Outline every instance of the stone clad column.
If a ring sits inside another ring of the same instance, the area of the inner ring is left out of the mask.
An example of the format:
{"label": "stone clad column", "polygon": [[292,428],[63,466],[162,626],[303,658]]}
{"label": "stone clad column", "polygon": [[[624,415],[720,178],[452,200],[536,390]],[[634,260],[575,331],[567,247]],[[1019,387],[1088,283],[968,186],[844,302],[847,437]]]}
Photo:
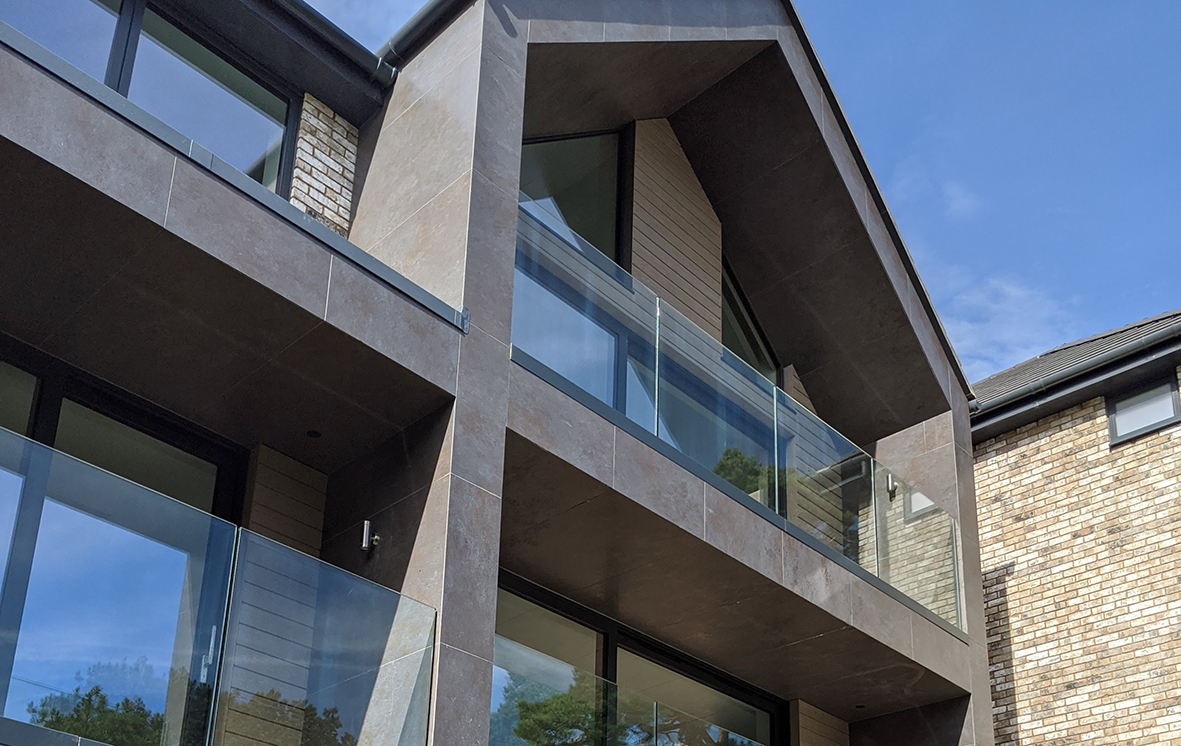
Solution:
{"label": "stone clad column", "polygon": [[357,199],[350,240],[448,303],[470,311],[470,329],[461,341],[455,404],[405,432],[401,445],[374,462],[407,459],[399,469],[428,485],[388,506],[373,504],[375,524],[391,538],[368,559],[362,571],[439,610],[429,743],[444,746],[486,744],[488,732],[508,387],[509,344],[524,83],[525,33],[517,33],[504,11],[494,12],[481,0],[472,5],[402,66],[384,111],[363,129],[360,138]]}

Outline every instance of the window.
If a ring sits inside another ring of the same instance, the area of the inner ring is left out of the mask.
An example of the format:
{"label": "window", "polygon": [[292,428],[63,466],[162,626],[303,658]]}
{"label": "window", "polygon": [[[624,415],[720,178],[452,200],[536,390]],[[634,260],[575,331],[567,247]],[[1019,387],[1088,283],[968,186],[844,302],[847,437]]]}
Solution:
{"label": "window", "polygon": [[1107,401],[1107,409],[1110,439],[1113,445],[1156,431],[1164,427],[1181,421],[1181,404],[1179,404],[1177,382],[1172,376],[1168,381],[1155,384],[1147,388],[1142,388],[1117,398],[1109,397]]}
{"label": "window", "polygon": [[21,367],[0,360],[0,426],[52,447],[81,460],[221,518],[236,521],[241,506],[242,484],[246,454],[238,448],[158,410],[149,404],[99,382],[57,360],[0,335],[0,355]]}
{"label": "window", "polygon": [[27,435],[38,380],[30,374],[6,363],[0,362],[0,427],[7,429],[22,435]]}
{"label": "window", "polygon": [[67,61],[122,94],[149,113],[196,142],[273,192],[286,193],[295,155],[289,143],[297,129],[288,125],[298,111],[290,102],[297,98],[293,91],[284,96],[243,71],[227,58],[164,18],[143,0],[15,0],[3,3],[0,18]]}
{"label": "window", "polygon": [[522,149],[520,189],[522,207],[560,237],[581,248],[594,248],[616,262],[620,262],[619,251],[618,194],[620,163],[620,135],[616,133],[602,134],[526,142]]}
{"label": "window", "polygon": [[186,135],[272,191],[276,191],[284,127],[287,116],[287,103],[152,11],[146,10],[128,94],[129,99],[170,126]]}
{"label": "window", "polygon": [[777,366],[761,333],[742,297],[728,267],[724,267],[723,278],[722,340],[723,345],[758,372],[773,382],[777,380]]}
{"label": "window", "polygon": [[82,71],[99,80],[105,79],[116,31],[120,6],[119,0],[5,0],[0,11],[1,19]]}
{"label": "window", "polygon": [[[491,744],[505,746],[522,742],[511,734],[518,722],[516,700],[527,699],[535,702],[558,693],[567,705],[594,706],[613,701],[622,723],[651,725],[652,701],[659,703],[659,743],[697,743],[701,735],[710,737],[700,742],[772,744],[773,713],[782,713],[780,703],[696,665],[612,621],[513,576],[502,578],[513,590],[501,588],[498,593]],[[683,741],[690,733],[697,736]]]}

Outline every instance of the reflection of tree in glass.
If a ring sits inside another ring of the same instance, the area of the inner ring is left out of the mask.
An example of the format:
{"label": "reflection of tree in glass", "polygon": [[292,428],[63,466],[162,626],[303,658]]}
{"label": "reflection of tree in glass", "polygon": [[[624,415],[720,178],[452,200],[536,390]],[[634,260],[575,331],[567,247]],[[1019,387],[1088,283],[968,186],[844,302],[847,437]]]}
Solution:
{"label": "reflection of tree in glass", "polygon": [[[860,550],[860,513],[845,504],[843,490],[798,470],[795,466],[776,470],[775,466],[763,464],[757,457],[747,454],[736,447],[728,447],[712,471],[717,475],[752,497],[764,489],[770,492],[777,483],[782,505],[787,503],[787,495],[813,495],[815,500],[830,503],[840,517],[841,525],[831,525],[822,518],[816,517],[803,527],[812,535],[839,550],[846,556],[857,562]],[[836,470],[839,476],[840,464],[836,464]]]}
{"label": "reflection of tree in glass", "polygon": [[[159,746],[164,723],[164,714],[151,712],[140,698],[124,698],[112,706],[98,685],[83,693],[79,686],[71,695],[48,695],[38,705],[28,704],[31,723],[115,746]],[[72,707],[61,708],[68,701],[72,701]]]}
{"label": "reflection of tree in glass", "polygon": [[746,746],[751,743],[705,722],[668,709],[661,710],[650,700],[624,692],[586,672],[575,671],[573,685],[563,694],[512,673],[503,691],[504,700],[492,717],[489,746]]}
{"label": "reflection of tree in glass", "polygon": [[284,700],[277,691],[252,694],[248,700],[244,700],[235,693],[230,693],[225,704],[229,709],[251,715],[265,722],[289,728],[301,733],[301,746],[357,746],[357,736],[344,730],[338,708],[325,708],[322,713],[314,706],[303,700]]}

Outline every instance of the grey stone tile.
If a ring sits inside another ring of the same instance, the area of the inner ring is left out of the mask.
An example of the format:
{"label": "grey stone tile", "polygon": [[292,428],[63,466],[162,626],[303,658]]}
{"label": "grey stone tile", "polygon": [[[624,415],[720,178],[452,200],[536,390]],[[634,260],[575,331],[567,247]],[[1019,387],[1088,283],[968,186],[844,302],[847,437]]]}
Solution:
{"label": "grey stone tile", "polygon": [[409,60],[401,65],[389,98],[382,126],[387,126],[404,113],[407,109],[438,84],[451,71],[482,44],[485,2],[475,2],[461,13],[426,46]]}
{"label": "grey stone tile", "polygon": [[491,47],[483,47],[481,51],[479,100],[477,108],[473,168],[509,194],[515,197],[519,190],[525,82],[524,70],[514,68],[499,57]]}
{"label": "grey stone tile", "polygon": [[615,428],[612,424],[588,411],[585,407],[542,380],[516,366],[510,366],[510,396],[507,426],[541,448],[606,485],[612,482]]}
{"label": "grey stone tile", "polygon": [[[0,137],[0,161],[5,175],[0,190],[0,219],[4,227],[5,252],[0,280],[0,312],[6,332],[35,344],[41,343],[138,254],[154,244],[162,228],[99,194],[44,159]],[[70,220],[62,220],[63,205],[69,205]]]}
{"label": "grey stone tile", "polygon": [[454,328],[418,306],[401,294],[343,260],[334,259],[332,267],[331,292],[328,298],[326,320],[332,325],[423,378],[444,391],[454,392],[461,334]]}
{"label": "grey stone tile", "polygon": [[704,482],[697,478],[650,447],[621,431],[617,431],[615,442],[615,467],[613,485],[614,489],[695,536],[702,537],[704,533]]}
{"label": "grey stone tile", "polygon": [[901,463],[919,456],[928,451],[925,427],[921,422],[913,426],[900,431],[880,440],[875,444],[873,455],[889,468],[893,468],[892,464]]}
{"label": "grey stone tile", "polygon": [[924,421],[924,436],[925,450],[933,450],[941,446],[954,442],[953,433],[952,413],[949,411]]}
{"label": "grey stone tile", "polygon": [[472,172],[468,171],[446,187],[366,251],[452,307],[462,305],[469,228],[468,221]]}
{"label": "grey stone tile", "polygon": [[527,55],[529,21],[527,17],[520,16],[518,10],[503,0],[485,0],[483,45],[507,64],[509,68],[523,75],[525,70]]}
{"label": "grey stone tile", "polygon": [[487,743],[489,726],[492,685],[492,666],[491,662],[440,643],[437,647],[437,677],[431,727],[431,744],[454,746],[478,746]]}
{"label": "grey stone tile", "polygon": [[727,12],[727,39],[774,39],[781,28],[790,26],[790,20],[781,3],[771,0],[725,0]]}
{"label": "grey stone tile", "polygon": [[495,338],[506,343],[510,342],[517,222],[517,194],[504,191],[477,172],[473,177],[470,210],[464,302],[469,308],[473,325],[477,326]]}
{"label": "grey stone tile", "polygon": [[491,659],[494,631],[501,520],[501,499],[461,479],[452,477],[452,488],[448,510],[448,532],[443,595],[440,622],[440,640],[446,644],[487,659]]}
{"label": "grey stone tile", "polygon": [[825,98],[818,78],[812,67],[796,29],[786,25],[778,30],[777,39],[781,50],[806,101],[815,123],[819,125],[823,117]]}
{"label": "grey stone tile", "polygon": [[852,602],[850,589],[853,583],[860,582],[851,572],[812,548],[785,534],[783,540],[783,582],[785,587],[846,623],[852,622]]}
{"label": "grey stone tile", "polygon": [[0,59],[0,134],[158,224],[163,224],[176,154],[139,130],[10,52],[2,50]]}
{"label": "grey stone tile", "polygon": [[473,325],[472,332],[463,339],[460,356],[460,367],[455,406],[455,421],[452,472],[497,496],[502,494],[504,459],[505,428],[507,417],[509,348]]}
{"label": "grey stone tile", "polygon": [[[351,235],[352,240],[363,249],[368,249],[471,169],[478,87],[480,54],[478,48],[472,51],[402,113],[382,130],[374,148]],[[409,276],[415,283],[427,279]]]}
{"label": "grey stone tile", "polygon": [[429,723],[434,646],[430,646],[386,663],[378,670],[369,701],[370,705],[365,715],[357,741],[374,746],[409,746],[427,743]]}
{"label": "grey stone tile", "polygon": [[327,297],[330,254],[327,249],[258,205],[189,163],[179,160],[176,165],[165,227],[171,232],[274,291],[318,317],[323,317]]}
{"label": "grey stone tile", "polygon": [[784,563],[783,559],[782,530],[727,495],[707,484],[705,488],[705,520],[704,537],[706,541],[722,551],[778,583],[783,582]]}
{"label": "grey stone tile", "polygon": [[896,600],[865,582],[856,580],[850,585],[851,601],[851,619],[853,626],[908,657],[913,657],[913,645],[911,624],[916,615]]}
{"label": "grey stone tile", "polygon": [[715,0],[673,0],[669,6],[670,41],[726,39],[726,3]]}
{"label": "grey stone tile", "polygon": [[924,618],[915,616],[912,622],[913,646],[915,659],[929,669],[967,691],[971,689],[970,649],[968,644]]}
{"label": "grey stone tile", "polygon": [[605,39],[605,23],[601,20],[554,20],[534,18],[529,21],[529,43],[558,43],[599,42]]}

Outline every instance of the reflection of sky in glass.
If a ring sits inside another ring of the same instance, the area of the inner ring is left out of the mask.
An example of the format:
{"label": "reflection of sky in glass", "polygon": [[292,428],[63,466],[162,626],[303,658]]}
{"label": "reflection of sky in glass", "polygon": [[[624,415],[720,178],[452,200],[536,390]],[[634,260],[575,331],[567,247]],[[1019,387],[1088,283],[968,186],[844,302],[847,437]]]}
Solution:
{"label": "reflection of sky in glass", "polygon": [[0,469],[0,578],[2,578],[6,568],[20,493],[23,478],[6,470]]}
{"label": "reflection of sky in glass", "polygon": [[614,382],[615,336],[554,295],[525,273],[516,270],[514,292],[513,340],[514,344],[603,402],[613,404]]}
{"label": "reflection of sky in glass", "polygon": [[[277,113],[263,113],[259,105],[275,108],[275,97],[210,55],[204,54],[172,28],[148,13],[145,17],[145,33],[140,37],[129,94],[131,100],[164,122],[197,142],[238,169],[247,170],[281,139],[284,126]],[[219,76],[226,76],[239,91],[232,92],[224,85],[148,35],[153,29],[156,33],[169,35],[169,43],[185,44],[184,55],[200,55],[203,65],[217,65]],[[243,95],[256,99],[255,104],[248,102]]]}
{"label": "reflection of sky in glass", "polygon": [[[104,78],[115,30],[116,18],[113,10],[92,0],[4,0],[0,5],[0,19],[72,64],[100,81]],[[117,3],[111,0],[111,4],[117,7]]]}
{"label": "reflection of sky in glass", "polygon": [[[101,684],[111,697],[140,696],[152,711],[164,710],[166,677],[172,664],[187,557],[181,552],[46,499],[13,670],[14,683],[5,706],[5,716],[27,719],[26,706],[49,692],[44,687],[69,692],[81,684]],[[87,671],[96,664],[134,664],[143,657],[155,675],[134,681],[121,674],[86,682]]]}

